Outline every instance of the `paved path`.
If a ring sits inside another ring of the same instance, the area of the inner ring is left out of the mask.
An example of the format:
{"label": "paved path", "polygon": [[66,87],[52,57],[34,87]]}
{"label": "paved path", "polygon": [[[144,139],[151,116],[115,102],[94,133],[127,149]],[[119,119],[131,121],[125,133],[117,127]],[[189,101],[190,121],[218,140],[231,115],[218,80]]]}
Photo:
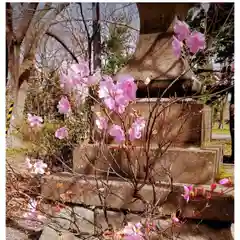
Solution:
{"label": "paved path", "polygon": [[231,138],[230,134],[219,134],[213,133],[212,135],[212,139],[217,140],[231,140]]}

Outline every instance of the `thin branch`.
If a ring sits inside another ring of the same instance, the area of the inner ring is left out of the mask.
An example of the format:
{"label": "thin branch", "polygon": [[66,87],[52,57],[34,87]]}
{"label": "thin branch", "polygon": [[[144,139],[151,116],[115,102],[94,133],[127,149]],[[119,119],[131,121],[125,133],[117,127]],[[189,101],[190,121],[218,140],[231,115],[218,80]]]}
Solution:
{"label": "thin branch", "polygon": [[74,54],[66,45],[59,37],[52,33],[48,31],[45,33],[45,34],[53,38],[61,44],[65,49],[72,57],[78,64],[78,60],[77,58]]}

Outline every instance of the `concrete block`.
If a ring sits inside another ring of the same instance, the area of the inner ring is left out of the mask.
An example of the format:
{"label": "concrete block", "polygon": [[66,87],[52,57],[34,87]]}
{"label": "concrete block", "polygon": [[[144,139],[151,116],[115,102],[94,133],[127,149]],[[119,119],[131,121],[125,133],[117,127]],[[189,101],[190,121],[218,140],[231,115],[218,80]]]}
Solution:
{"label": "concrete block", "polygon": [[[87,205],[97,207],[101,209],[103,206],[103,199],[107,209],[122,209],[141,212],[146,211],[146,204],[141,200],[135,198],[132,187],[129,182],[125,181],[116,180],[105,180],[100,177],[98,178],[89,176],[87,177],[83,175],[74,177],[69,174],[62,173],[53,175],[45,176],[42,180],[41,188],[43,197],[52,200],[60,200],[68,202]],[[158,201],[159,206],[165,214],[170,214],[177,211],[180,208],[184,217],[188,218],[229,221],[234,221],[234,194],[232,190],[225,194],[221,194],[217,193],[226,188],[218,186],[216,193],[212,193],[212,197],[208,201],[204,198],[199,197],[191,201],[187,204],[181,195],[184,192],[182,184],[173,183],[173,190],[169,184],[162,182],[155,185],[155,197]],[[153,204],[154,198],[153,189],[151,185],[145,184],[138,193],[148,204]],[[209,191],[210,191],[210,185],[200,185]],[[64,185],[60,188],[56,188],[60,181]],[[207,203],[209,207],[205,207]],[[200,212],[202,214],[195,214]]]}
{"label": "concrete block", "polygon": [[[149,152],[149,159],[148,164],[153,162],[153,178],[157,181],[168,181],[170,173],[174,183],[175,182],[179,183],[198,184],[209,184],[214,182],[217,170],[219,167],[219,157],[218,152],[215,148],[209,149],[201,149],[197,147],[181,148],[168,148],[165,152],[163,149],[159,149],[157,145],[151,145]],[[125,149],[121,148],[117,145],[108,145],[86,144],[75,148],[73,155],[73,168],[74,172],[82,174],[94,174],[104,176],[120,176],[124,178],[131,178],[136,175],[138,179],[144,179],[146,174],[147,159],[144,147],[136,146],[127,150],[129,158],[127,158]]]}
{"label": "concrete block", "polygon": [[[166,101],[162,100],[157,104],[156,103],[157,99],[138,99],[136,103],[130,105],[126,110],[123,116],[125,126],[128,130],[132,121],[131,113],[133,109],[140,113],[153,127],[150,139],[151,144],[167,144],[171,142],[172,146],[181,147],[192,145],[200,147],[202,142],[210,141],[211,127],[211,110],[209,107],[195,101],[187,101],[183,100],[178,102],[172,103],[171,100]],[[121,121],[116,113],[111,113],[110,116],[113,121],[113,123],[121,125]],[[140,140],[136,140],[131,143],[134,145],[141,145],[146,142],[145,133]],[[102,135],[95,126],[95,139],[100,141],[104,140]],[[111,136],[107,136],[105,142],[108,144],[116,144]],[[94,113],[100,112],[104,117],[104,114],[98,104],[94,108]],[[96,114],[94,114],[94,118],[97,118]],[[153,108],[156,104],[157,108]],[[152,115],[149,114],[153,111]]]}

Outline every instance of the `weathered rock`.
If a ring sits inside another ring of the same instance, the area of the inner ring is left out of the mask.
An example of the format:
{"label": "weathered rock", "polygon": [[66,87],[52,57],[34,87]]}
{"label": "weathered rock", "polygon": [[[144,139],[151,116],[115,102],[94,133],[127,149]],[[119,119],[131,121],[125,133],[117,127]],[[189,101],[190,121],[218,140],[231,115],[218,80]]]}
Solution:
{"label": "weathered rock", "polygon": [[23,232],[13,228],[9,227],[7,227],[6,230],[6,240],[27,240],[29,239],[27,234]]}
{"label": "weathered rock", "polygon": [[[169,217],[168,219],[157,219],[153,222],[157,225],[158,225],[163,234],[155,235],[153,234],[151,238],[153,240],[160,240],[158,239],[164,240],[171,239],[194,240],[233,240],[233,239],[230,227],[226,226],[227,227],[213,227],[209,224],[203,224],[189,220],[186,223],[178,225],[174,225],[173,226],[172,221]],[[146,221],[138,215],[133,214],[129,214],[125,217],[128,222],[137,223],[141,221]]]}
{"label": "weathered rock", "polygon": [[[149,99],[144,99],[138,99],[136,103],[129,106],[124,113],[122,117],[127,128],[131,126],[127,123],[131,123],[132,115],[131,117],[132,108],[141,114],[149,123],[152,128],[152,133],[150,139],[150,143],[164,145],[171,143],[171,146],[177,146],[181,147],[186,146],[198,146],[200,147],[203,142],[210,142],[212,124],[211,123],[211,108],[195,101],[191,100],[192,99],[178,101],[173,103],[170,99],[164,99],[158,100],[153,98]],[[134,145],[141,145],[146,143],[145,133],[140,140],[136,140],[131,143]],[[114,123],[121,124],[121,122],[117,114],[112,113],[110,116]],[[94,106],[94,113],[101,112],[104,117],[104,114],[98,104]],[[97,140],[102,141],[103,137],[99,133],[96,127],[95,138]],[[113,138],[109,137],[106,140],[108,144],[115,143]],[[150,127],[145,128],[149,131]]]}
{"label": "weathered rock", "polygon": [[[201,89],[201,85],[199,81],[197,81],[186,60],[182,58],[178,59],[174,54],[172,49],[173,31],[173,27],[176,16],[180,17],[183,20],[186,16],[189,9],[194,4],[188,3],[137,3],[140,20],[140,34],[139,39],[134,56],[123,69],[120,70],[120,74],[125,73],[132,75],[137,81],[144,81],[148,77],[152,80],[157,82],[157,91],[164,90],[173,82],[173,80],[180,76],[180,78],[177,82],[177,86],[174,92],[179,94],[181,90],[184,92],[184,87],[180,84],[191,85],[188,87],[192,90],[198,91]],[[150,95],[152,91],[152,83],[149,83]],[[142,85],[141,87],[146,89],[146,86]]]}
{"label": "weathered rock", "polygon": [[[105,205],[109,210],[114,209],[122,209],[141,212],[145,211],[146,204],[141,200],[133,196],[134,194],[132,187],[129,182],[116,180],[104,180],[99,177],[98,179],[93,177],[79,176],[74,177],[69,174],[63,173],[61,174],[46,176],[42,179],[42,196],[52,200],[60,200],[73,203],[90,205],[95,207],[102,208],[104,200]],[[187,204],[181,195],[183,192],[183,184],[173,184],[173,191],[168,183],[160,183],[155,186],[155,196],[161,208],[162,214],[170,214],[180,209],[183,216],[187,218],[232,221],[234,220],[234,194],[232,190],[225,194],[212,193],[211,199],[207,200],[204,198],[199,197],[191,201]],[[145,184],[137,194],[142,197],[142,199],[150,204],[153,203],[154,197],[152,186]],[[210,186],[208,185],[202,186],[210,192]],[[225,190],[225,188],[218,186],[217,191]],[[64,183],[60,189],[56,187],[60,183]]]}
{"label": "weathered rock", "polygon": [[58,239],[65,240],[76,240],[80,238],[75,237],[74,234],[66,231],[64,232],[58,232],[53,229],[53,228],[46,226],[43,231],[41,236],[39,240],[60,240]]}
{"label": "weathered rock", "polygon": [[[154,173],[153,178],[157,181],[168,181],[170,172],[173,182],[193,184],[206,184],[214,182],[219,166],[219,155],[216,148],[205,150],[197,147],[185,148],[168,148],[165,153],[161,153],[160,149],[155,145],[150,145],[149,155],[150,161],[154,161],[155,163],[153,170]],[[140,179],[144,179],[146,172],[146,158],[145,148],[138,146],[136,146],[128,151],[128,159],[124,149],[119,149],[119,145],[108,145],[86,144],[78,147],[74,150],[73,157],[73,170],[78,173],[85,174],[95,174],[104,176],[108,175],[113,176],[119,176],[131,178],[133,175],[132,169],[134,169],[134,174]],[[159,156],[154,160],[157,152]]]}
{"label": "weathered rock", "polygon": [[121,229],[124,225],[125,217],[123,213],[122,212],[106,211],[106,216],[103,210],[99,210],[99,208],[96,212],[96,223],[99,228],[98,227],[98,232],[99,230],[102,231],[110,228],[117,229]]}
{"label": "weathered rock", "polygon": [[59,214],[55,214],[55,216],[51,218],[51,222],[47,225],[50,227],[56,230],[61,231],[66,231],[70,229],[73,229],[74,231],[83,233],[85,232],[94,234],[94,212],[90,210],[80,207],[75,206],[71,207],[68,206],[61,210]]}

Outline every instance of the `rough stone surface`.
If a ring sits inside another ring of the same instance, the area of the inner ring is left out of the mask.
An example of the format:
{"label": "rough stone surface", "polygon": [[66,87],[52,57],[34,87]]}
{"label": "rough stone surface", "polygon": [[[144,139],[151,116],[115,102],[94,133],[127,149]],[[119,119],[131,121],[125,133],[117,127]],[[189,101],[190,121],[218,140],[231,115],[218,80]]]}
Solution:
{"label": "rough stone surface", "polygon": [[105,230],[112,227],[119,229],[122,227],[125,220],[125,216],[121,212],[107,211],[107,213],[106,218],[103,210],[97,210],[96,215],[96,223],[98,227],[99,225],[99,230]]}
{"label": "rough stone surface", "polygon": [[137,80],[145,81],[147,77],[162,83],[157,87],[166,88],[169,84],[168,79],[173,80],[180,75],[180,80],[186,79],[191,81],[194,76],[193,72],[189,69],[189,65],[187,61],[183,59],[179,59],[173,54],[172,47],[173,27],[174,21],[176,16],[180,16],[183,20],[192,4],[184,3],[137,3],[140,20],[140,34],[139,39],[134,56],[123,69],[120,70],[120,73],[126,73],[132,75]]}
{"label": "rough stone surface", "polygon": [[[43,179],[41,188],[43,197],[53,200],[61,200],[67,202],[82,204],[86,204],[92,206],[103,207],[103,199],[107,208],[116,209],[131,209],[131,211],[145,211],[145,204],[141,201],[133,197],[133,190],[129,182],[125,182],[117,180],[109,180],[107,181],[100,178],[99,179],[83,176],[74,177],[69,174],[63,173],[61,174],[46,176]],[[184,217],[188,218],[203,219],[230,221],[234,221],[234,194],[232,190],[227,193],[222,195],[218,193],[213,193],[211,198],[207,203],[206,199],[200,197],[191,201],[187,204],[181,195],[183,192],[183,184],[173,184],[173,191],[171,192],[170,185],[166,183],[161,183],[155,187],[156,198],[162,203],[167,199],[165,203],[161,205],[162,212],[165,214],[170,214],[177,211],[180,208]],[[147,202],[152,203],[154,198],[152,187],[151,185],[146,185],[137,193]],[[226,189],[219,186],[216,191],[219,192]],[[55,187],[60,183],[64,183],[61,188]],[[209,191],[210,187],[209,185],[202,186]],[[209,206],[205,207],[208,202]]]}
{"label": "rough stone surface", "polygon": [[[164,153],[154,160],[155,161],[153,178],[157,181],[168,181],[169,176],[166,171],[172,175],[173,182],[193,184],[208,184],[214,182],[217,171],[219,167],[219,161],[217,151],[215,148],[211,149],[202,149],[195,147],[189,148],[170,148]],[[146,155],[143,147],[135,147],[129,151],[130,158],[130,162],[127,158],[124,149],[119,149],[119,146],[115,145],[99,145],[85,144],[87,145],[82,145],[75,149],[73,155],[73,170],[78,173],[85,174],[90,174],[105,175],[109,174],[113,176],[131,177],[133,174],[132,169],[134,169],[134,173],[139,179],[143,179],[146,173],[145,169],[146,161]],[[151,162],[159,148],[155,145],[151,145],[149,152],[149,155]]]}
{"label": "rough stone surface", "polygon": [[220,167],[222,163],[223,165],[223,159],[224,151],[223,144],[214,144],[210,143],[207,145],[202,147],[202,149],[204,149],[214,151],[216,152],[216,156],[215,169],[215,174],[213,175],[217,176],[219,173]]}
{"label": "rough stone surface", "polygon": [[48,225],[56,230],[63,231],[67,231],[68,229],[72,229],[79,232],[83,232],[94,233],[94,215],[93,211],[92,211],[81,207],[76,206],[72,207],[66,207],[60,211],[60,213],[55,215],[51,220],[51,221]]}
{"label": "rough stone surface", "polygon": [[[187,146],[192,145],[200,147],[202,142],[206,142],[210,140],[211,133],[210,132],[212,127],[211,122],[211,109],[203,104],[192,101],[182,101],[174,103],[170,101],[161,101],[157,106],[150,117],[150,113],[156,104],[157,99],[142,99],[131,105],[125,110],[123,117],[126,127],[131,123],[131,118],[132,108],[139,112],[147,120],[149,120],[150,126],[153,125],[150,143],[163,145],[171,142],[171,146]],[[141,145],[145,143],[145,133],[140,140],[136,140],[131,143],[134,145]],[[111,118],[116,124],[120,124],[120,119],[115,113],[110,114]],[[95,133],[95,138],[102,141],[102,136],[98,134],[97,127]],[[108,144],[115,142],[109,135],[106,140]],[[101,112],[99,105],[95,105],[94,112]],[[103,117],[104,113],[102,113]],[[149,127],[145,129],[149,129]]]}
{"label": "rough stone surface", "polygon": [[74,236],[74,234],[64,231],[66,232],[58,232],[53,229],[53,228],[46,226],[43,231],[41,236],[39,240],[61,240],[59,239],[64,240],[77,240],[78,238]]}
{"label": "rough stone surface", "polygon": [[[206,224],[202,224],[198,222],[197,223],[193,221],[189,220],[185,223],[182,225],[173,226],[172,223],[171,219],[159,219],[154,222],[156,223],[164,233],[162,236],[154,236],[150,239],[157,240],[175,239],[188,240],[233,240],[231,229],[230,227],[211,227],[211,225]],[[136,223],[141,221],[141,220],[145,221],[138,215],[132,214],[128,214],[126,218],[128,222]]]}
{"label": "rough stone surface", "polygon": [[6,230],[6,240],[27,240],[29,239],[27,234],[23,232],[13,228],[9,227],[7,227]]}
{"label": "rough stone surface", "polygon": [[[156,235],[156,232],[151,235],[150,240],[157,240],[161,239],[162,240],[172,239],[193,240],[233,240],[232,231],[232,227],[228,226],[222,227],[224,226],[215,226],[198,222],[196,222],[189,220],[185,223],[181,225],[173,226],[170,218],[165,219],[160,219],[154,220],[154,223],[158,225],[159,229],[163,234]],[[88,235],[76,238],[72,233],[64,231],[58,232],[51,228],[45,227],[40,240],[57,240],[61,239],[64,240],[89,239],[93,240],[101,238],[90,236],[92,235],[91,231]],[[115,221],[111,222],[113,229],[119,230],[124,226],[119,224],[118,215],[107,212],[107,216],[109,216],[109,221],[113,220]],[[134,214],[127,214],[124,221],[133,223],[144,222],[145,220],[144,218],[138,215]],[[102,219],[99,219],[101,224],[103,219]],[[122,217],[119,218],[122,220]]]}

